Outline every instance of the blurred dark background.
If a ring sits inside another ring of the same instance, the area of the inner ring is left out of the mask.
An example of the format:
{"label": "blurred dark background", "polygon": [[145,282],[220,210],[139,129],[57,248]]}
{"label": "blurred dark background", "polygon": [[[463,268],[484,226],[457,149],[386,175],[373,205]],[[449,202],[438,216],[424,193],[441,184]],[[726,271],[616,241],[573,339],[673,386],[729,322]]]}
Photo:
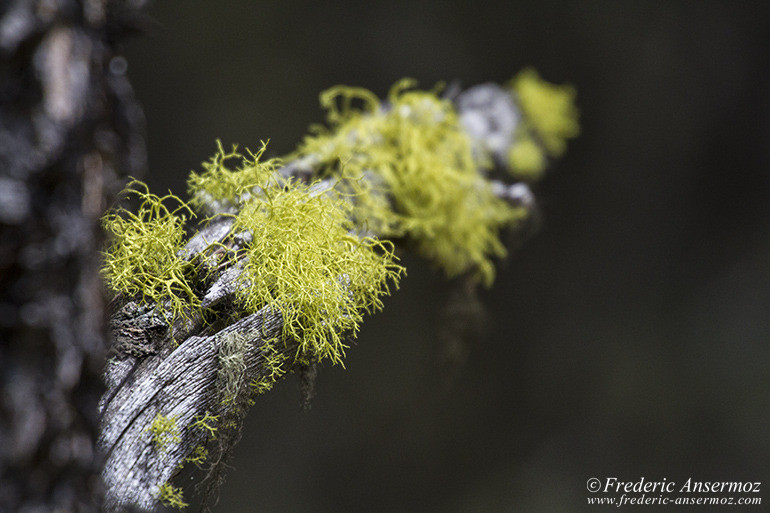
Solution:
{"label": "blurred dark background", "polygon": [[450,383],[438,362],[440,310],[451,286],[424,262],[406,257],[409,274],[380,314],[370,317],[342,367],[322,368],[311,412],[302,413],[296,378],[285,379],[252,409],[217,511],[230,512],[580,512],[600,509],[586,504],[586,479],[616,475],[621,480],[763,481],[764,503],[770,502],[770,406],[770,10],[762,2],[590,1],[257,2],[188,0],[156,3],[149,12],[157,22],[128,48],[129,75],[146,110],[151,187],[183,194],[186,175],[214,152],[216,139],[252,148],[268,137],[273,156],[291,151],[311,123],[322,122],[317,93],[338,83],[367,87],[382,96],[396,79],[410,75],[427,88],[442,80],[459,79],[467,86],[486,81],[502,82],[531,64],[549,81],[577,86],[583,133],[537,189],[545,220],[539,233],[500,267],[496,285],[481,296],[488,309],[488,327]]}

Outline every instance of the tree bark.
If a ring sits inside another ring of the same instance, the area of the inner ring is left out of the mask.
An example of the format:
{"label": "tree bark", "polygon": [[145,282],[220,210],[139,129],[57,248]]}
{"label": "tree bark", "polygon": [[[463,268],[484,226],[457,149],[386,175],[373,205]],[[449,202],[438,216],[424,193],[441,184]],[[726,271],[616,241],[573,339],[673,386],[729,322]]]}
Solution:
{"label": "tree bark", "polygon": [[143,117],[125,75],[125,60],[117,54],[117,44],[140,3],[125,7],[103,0],[45,2],[19,0],[4,3],[0,10],[0,277],[0,511],[43,511],[98,512],[103,489],[100,478],[101,459],[94,447],[98,429],[97,405],[104,388],[101,377],[107,343],[103,289],[98,272],[102,236],[98,223],[120,175],[140,173],[144,167]]}

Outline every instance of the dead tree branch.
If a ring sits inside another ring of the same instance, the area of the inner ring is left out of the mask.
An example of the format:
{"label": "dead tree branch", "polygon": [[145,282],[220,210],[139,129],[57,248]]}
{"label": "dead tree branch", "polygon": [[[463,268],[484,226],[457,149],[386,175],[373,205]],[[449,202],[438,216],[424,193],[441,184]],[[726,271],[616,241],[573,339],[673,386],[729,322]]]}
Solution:
{"label": "dead tree branch", "polygon": [[[220,320],[205,322],[197,316],[177,321],[170,329],[152,305],[139,306],[136,302],[128,301],[113,313],[111,326],[115,352],[106,370],[107,391],[101,405],[102,427],[99,445],[106,458],[103,474],[107,489],[106,511],[120,511],[129,505],[152,509],[157,505],[163,484],[167,483],[197,448],[213,437],[198,421],[207,416],[228,415],[217,389],[218,372],[222,346],[232,333],[248,339],[244,381],[265,376],[272,369],[265,361],[277,357],[290,363],[286,370],[302,371],[302,365],[292,364],[297,353],[297,344],[290,340],[272,343],[281,333],[282,320],[280,314],[266,309],[241,319],[229,319],[227,313],[239,283],[239,268],[233,265],[217,275],[202,294],[202,307],[212,309],[221,308]],[[496,85],[483,85],[456,95],[455,101],[466,128],[477,144],[492,150],[495,155],[504,155],[520,116],[509,95]],[[231,219],[225,218],[204,227],[189,240],[185,250],[189,258],[203,258],[204,251],[230,235]],[[532,212],[535,208],[534,197],[526,184],[494,182],[493,189],[497,195]],[[150,426],[159,415],[176,420],[179,442],[163,449],[154,444]],[[289,162],[280,172],[284,175],[300,176],[311,175],[315,170],[305,162]],[[523,234],[527,227],[521,224],[517,230]]]}

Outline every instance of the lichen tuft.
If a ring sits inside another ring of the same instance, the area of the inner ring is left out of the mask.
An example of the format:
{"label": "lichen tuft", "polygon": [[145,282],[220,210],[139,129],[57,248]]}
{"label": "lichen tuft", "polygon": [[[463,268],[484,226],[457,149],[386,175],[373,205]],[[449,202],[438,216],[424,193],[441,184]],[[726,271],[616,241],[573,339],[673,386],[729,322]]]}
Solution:
{"label": "lichen tuft", "polygon": [[162,197],[150,193],[146,185],[140,181],[134,180],[129,183],[124,192],[127,196],[137,196],[141,202],[135,214],[122,206],[109,212],[103,217],[103,225],[108,235],[109,246],[104,254],[102,273],[108,286],[114,292],[140,298],[143,303],[153,303],[159,307],[167,321],[180,317],[187,317],[190,310],[200,306],[200,302],[193,290],[192,281],[196,270],[194,263],[185,259],[181,254],[184,242],[184,225],[188,216],[194,216],[188,205],[172,194]]}
{"label": "lichen tuft", "polygon": [[167,482],[158,487],[157,499],[166,507],[172,507],[180,510],[186,508],[189,504],[183,501],[183,492],[181,487],[174,487],[171,483]]}
{"label": "lichen tuft", "polygon": [[[291,178],[284,178],[275,172],[275,161],[260,162],[264,147],[259,152],[247,155],[224,151],[220,143],[218,154],[207,164],[205,173],[191,176],[188,184],[196,208],[206,201],[234,205],[232,234],[248,234],[234,257],[241,269],[235,300],[246,313],[254,313],[265,307],[280,313],[283,320],[283,337],[299,342],[297,357],[314,361],[329,357],[334,363],[341,363],[345,347],[343,336],[356,334],[364,313],[369,313],[382,308],[380,297],[388,292],[389,284],[396,284],[403,268],[396,264],[392,244],[374,238],[359,236],[351,201],[332,186],[326,187],[319,182],[306,184]],[[230,351],[226,345],[223,355],[228,365],[222,366],[225,390],[232,395],[232,387],[227,385],[243,374],[237,360],[238,351]],[[269,386],[266,381],[259,388]]]}
{"label": "lichen tuft", "polygon": [[207,411],[202,415],[198,415],[193,418],[193,421],[190,426],[191,429],[197,429],[206,432],[208,437],[212,439],[216,438],[217,427],[216,427],[219,421],[219,416],[213,415]]}
{"label": "lichen tuft", "polygon": [[220,400],[223,405],[230,405],[236,402],[242,390],[247,369],[245,355],[250,338],[243,334],[235,332],[229,332],[220,336],[218,359],[217,389],[220,395]]}
{"label": "lichen tuft", "polygon": [[196,446],[190,454],[184,459],[185,463],[191,463],[200,469],[202,469],[209,456],[207,448],[202,444]]}
{"label": "lichen tuft", "polygon": [[342,185],[375,180],[375,186],[368,190],[374,194],[354,194],[360,219],[365,217],[366,223],[385,238],[409,237],[420,253],[440,266],[449,277],[471,272],[489,286],[494,279],[494,267],[490,258],[505,256],[505,249],[499,239],[499,229],[523,216],[525,212],[513,208],[493,194],[489,183],[477,169],[490,162],[474,160],[471,140],[462,128],[457,114],[450,101],[439,98],[435,92],[411,90],[414,81],[406,79],[395,84],[389,93],[387,106],[381,105],[373,94],[363,89],[338,86],[321,94],[321,101],[328,111],[329,130],[317,129],[315,134],[307,137],[292,158],[314,158],[327,175],[344,178]]}
{"label": "lichen tuft", "polygon": [[355,228],[350,218],[351,204],[332,192],[313,192],[313,187],[291,180],[281,183],[272,176],[266,176],[260,187],[262,194],[244,206],[237,215],[233,227],[234,232],[245,230],[251,234],[251,240],[239,255],[243,263],[241,278],[243,286],[238,289],[237,298],[247,312],[256,312],[265,306],[281,313],[283,320],[283,336],[299,341],[299,354],[313,361],[328,357],[335,363],[341,363],[344,352],[343,333],[357,333],[363,312],[369,313],[382,308],[380,296],[387,293],[388,282],[395,283],[403,268],[395,264],[392,245],[369,237],[358,237],[352,233]]}
{"label": "lichen tuft", "polygon": [[251,385],[251,389],[255,395],[259,395],[272,389],[275,382],[286,373],[286,369],[284,365],[286,358],[284,354],[278,351],[275,347],[275,341],[269,341],[263,344],[262,351],[264,372],[258,377],[252,380]]}
{"label": "lichen tuft", "polygon": [[165,416],[158,412],[150,425],[144,430],[152,435],[151,441],[159,451],[163,451],[167,449],[169,444],[179,443],[181,439],[179,429],[177,423],[178,416]]}
{"label": "lichen tuft", "polygon": [[556,85],[543,80],[534,69],[529,68],[522,71],[510,81],[509,86],[525,116],[526,122],[525,130],[531,129],[544,146],[547,153],[552,157],[559,157],[566,151],[566,140],[578,136],[580,131],[577,109],[575,105],[575,89],[568,85]]}
{"label": "lichen tuft", "polygon": [[[188,190],[191,196],[190,204],[199,211],[215,214],[224,213],[235,213],[247,201],[262,182],[265,176],[272,175],[280,164],[279,159],[272,159],[262,162],[262,156],[266,149],[268,143],[263,141],[258,151],[254,152],[246,151],[246,155],[239,152],[237,146],[233,146],[230,151],[225,151],[222,142],[217,140],[217,153],[208,161],[201,164],[205,171],[201,173],[191,172],[187,180]],[[231,170],[230,163],[236,163],[236,167]]]}
{"label": "lichen tuft", "polygon": [[517,178],[529,182],[534,182],[541,179],[546,170],[547,162],[546,156],[542,147],[534,140],[532,136],[522,129],[513,144],[511,144],[508,153],[508,163],[511,174]]}

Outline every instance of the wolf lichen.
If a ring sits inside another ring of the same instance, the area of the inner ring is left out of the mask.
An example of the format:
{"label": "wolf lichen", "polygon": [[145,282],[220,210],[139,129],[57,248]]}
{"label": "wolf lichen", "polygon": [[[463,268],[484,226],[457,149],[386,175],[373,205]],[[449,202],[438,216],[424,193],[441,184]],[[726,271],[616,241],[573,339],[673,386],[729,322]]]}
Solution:
{"label": "wolf lichen", "polygon": [[167,482],[158,487],[157,498],[165,507],[172,507],[180,510],[186,508],[189,504],[183,501],[183,492],[181,487],[174,487],[171,483]]}
{"label": "wolf lichen", "polygon": [[193,422],[190,426],[191,429],[198,429],[207,432],[210,438],[216,438],[216,433],[217,429],[216,426],[219,420],[219,416],[215,415],[211,415],[207,410],[203,415],[198,415],[193,418]]}
{"label": "wolf lichen", "polygon": [[[261,151],[246,157],[235,152],[227,153],[220,146],[218,155],[211,160],[204,173],[194,176],[188,183],[192,196],[237,204],[231,233],[248,233],[247,239],[234,257],[242,267],[235,300],[246,313],[254,313],[265,307],[281,314],[283,320],[282,337],[298,341],[298,357],[316,361],[327,357],[336,363],[341,363],[345,347],[343,336],[347,333],[356,334],[363,315],[382,308],[381,296],[389,292],[388,283],[396,284],[403,268],[396,264],[392,244],[369,237],[359,237],[353,219],[351,202],[330,187],[325,189],[318,183],[306,184],[291,178],[277,176],[273,161],[260,162]],[[214,188],[211,181],[232,184],[225,188]],[[229,164],[237,160],[234,170]]]}
{"label": "wolf lichen", "polygon": [[251,384],[251,388],[255,395],[259,395],[272,389],[275,382],[287,372],[284,366],[286,359],[285,355],[280,352],[275,348],[274,341],[266,343],[263,347],[263,355],[265,372],[259,377],[252,380]]}
{"label": "wolf lichen", "polygon": [[196,446],[190,454],[190,455],[185,458],[184,463],[191,463],[200,469],[202,469],[209,456],[207,448],[202,444]]}
{"label": "wolf lichen", "polygon": [[103,219],[103,225],[108,235],[109,246],[104,254],[102,273],[108,286],[113,292],[138,297],[145,303],[153,303],[162,309],[163,315],[169,320],[165,308],[169,310],[171,319],[186,316],[190,309],[198,308],[201,304],[191,285],[196,265],[180,256],[185,236],[184,225],[188,216],[195,216],[187,204],[172,194],[162,197],[150,193],[146,185],[138,180],[134,180],[126,186],[125,194],[138,197],[141,202],[136,213],[121,207],[107,213]]}
{"label": "wolf lichen", "polygon": [[[263,141],[259,150],[253,153],[247,150],[246,158],[240,153],[235,145],[229,152],[224,150],[221,142],[217,141],[218,150],[210,160],[201,164],[205,171],[200,173],[191,172],[187,180],[188,190],[191,195],[190,204],[198,210],[209,210],[213,213],[234,213],[246,201],[250,199],[252,190],[260,185],[265,176],[273,174],[280,163],[279,159],[262,160],[262,156],[266,149],[267,143]],[[228,167],[229,162],[242,163],[245,165],[232,169]]]}
{"label": "wolf lichen", "polygon": [[381,197],[362,195],[356,200],[368,213],[368,221],[384,237],[409,237],[422,255],[435,262],[449,277],[472,271],[488,286],[493,280],[495,271],[490,258],[505,256],[505,249],[498,237],[500,228],[523,217],[524,212],[513,208],[494,195],[488,182],[478,171],[478,166],[490,164],[486,159],[479,163],[472,153],[472,142],[461,126],[458,116],[450,101],[439,98],[435,92],[412,90],[414,81],[406,79],[395,84],[389,93],[387,105],[381,105],[375,95],[363,89],[338,86],[321,94],[321,104],[326,108],[330,130],[319,129],[305,139],[293,157],[316,159],[327,175],[350,177],[354,180],[373,174],[390,201],[385,203]]}
{"label": "wolf lichen", "polygon": [[162,451],[167,449],[168,445],[181,442],[180,431],[177,424],[177,416],[165,416],[158,412],[150,426],[144,430],[152,434],[152,442],[158,450]]}
{"label": "wolf lichen", "polygon": [[[577,110],[575,106],[575,89],[567,85],[554,85],[542,79],[534,69],[529,68],[520,72],[508,85],[524,114],[524,123],[517,131],[517,137],[509,152],[509,162],[511,171],[516,175],[525,178],[539,178],[545,168],[545,154],[551,157],[560,157],[566,151],[566,140],[578,136],[580,131]],[[535,138],[542,144],[542,148],[535,143]]]}
{"label": "wolf lichen", "polygon": [[380,297],[388,292],[388,281],[395,283],[403,268],[394,263],[393,245],[368,237],[358,237],[350,233],[355,229],[349,215],[352,207],[347,201],[332,194],[313,194],[310,186],[289,180],[283,187],[271,180],[263,186],[264,200],[250,202],[236,215],[234,230],[246,230],[252,234],[252,242],[245,248],[241,279],[246,286],[240,288],[239,299],[246,311],[255,312],[265,306],[281,313],[283,320],[283,336],[299,341],[299,355],[311,360],[319,360],[327,357],[336,363],[341,363],[345,347],[342,336],[345,332],[356,334],[364,312],[370,313],[382,308]]}
{"label": "wolf lichen", "polygon": [[525,130],[520,130],[516,140],[510,147],[508,153],[508,162],[511,173],[518,178],[529,182],[533,182],[542,178],[547,166],[547,159],[541,146],[537,144],[531,135],[527,134]]}

